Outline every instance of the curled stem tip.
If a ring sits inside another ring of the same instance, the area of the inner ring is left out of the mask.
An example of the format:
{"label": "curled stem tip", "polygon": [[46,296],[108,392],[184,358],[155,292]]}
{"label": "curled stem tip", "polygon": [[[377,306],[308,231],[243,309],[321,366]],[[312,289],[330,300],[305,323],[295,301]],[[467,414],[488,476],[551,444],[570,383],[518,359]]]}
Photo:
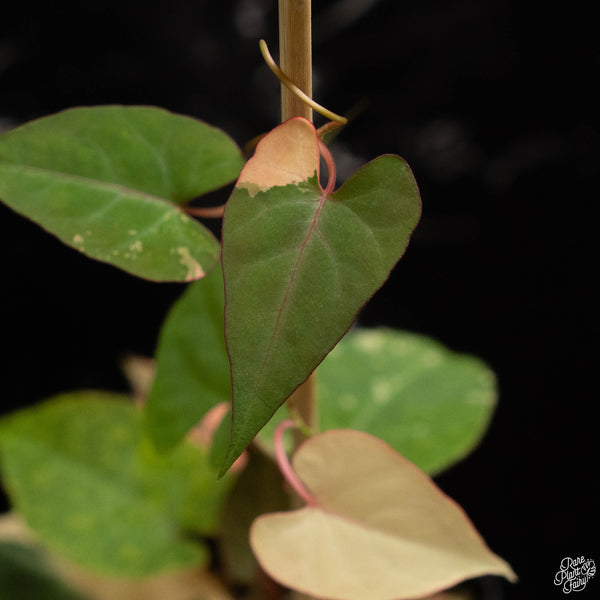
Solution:
{"label": "curled stem tip", "polygon": [[318,113],[342,125],[347,124],[347,118],[336,114],[317,103],[295,85],[277,65],[271,55],[265,40],[261,39],[259,43],[260,47],[261,53],[267,65],[283,85],[284,85],[305,103]]}
{"label": "curled stem tip", "polygon": [[283,435],[287,429],[296,427],[295,422],[291,419],[285,419],[278,424],[274,433],[274,444],[275,456],[280,470],[285,479],[295,492],[309,505],[316,505],[316,498],[307,490],[293,469],[286,454],[283,442]]}

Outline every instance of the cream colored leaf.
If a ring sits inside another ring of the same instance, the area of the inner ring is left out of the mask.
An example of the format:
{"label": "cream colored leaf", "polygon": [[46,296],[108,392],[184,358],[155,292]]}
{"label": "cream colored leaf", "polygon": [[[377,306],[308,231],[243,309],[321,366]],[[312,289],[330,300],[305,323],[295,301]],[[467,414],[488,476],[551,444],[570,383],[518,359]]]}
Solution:
{"label": "cream colored leaf", "polygon": [[491,552],[462,509],[436,486],[428,476],[382,441],[366,433],[348,430],[332,430],[311,438],[300,447],[293,459],[294,469],[316,501],[297,511],[264,515],[254,521],[250,535],[252,547],[262,567],[275,579],[284,585],[319,598],[342,600],[399,600],[425,596],[449,587],[463,580],[486,574],[501,575],[514,582],[516,577],[509,565]]}

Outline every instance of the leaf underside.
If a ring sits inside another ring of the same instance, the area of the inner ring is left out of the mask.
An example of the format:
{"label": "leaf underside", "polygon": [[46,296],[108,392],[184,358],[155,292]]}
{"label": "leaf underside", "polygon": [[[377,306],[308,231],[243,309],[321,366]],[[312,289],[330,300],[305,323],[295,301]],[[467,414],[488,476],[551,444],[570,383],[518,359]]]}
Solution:
{"label": "leaf underside", "polygon": [[312,437],[299,448],[293,459],[294,470],[315,499],[314,503],[296,511],[260,516],[252,525],[250,536],[252,548],[265,571],[282,584],[315,597],[340,600],[399,600],[421,597],[449,587],[465,579],[487,574],[501,575],[514,582],[516,578],[510,566],[490,550],[460,507],[449,498],[422,472],[383,442],[367,434],[348,430],[334,430]]}
{"label": "leaf underside", "polygon": [[225,332],[232,373],[233,415],[231,444],[221,472],[226,470],[277,409],[308,376],[349,328],[359,310],[384,282],[403,253],[420,216],[420,199],[416,183],[406,163],[396,155],[385,155],[364,166],[335,193],[325,194],[319,184],[319,150],[317,132],[308,121],[296,117],[278,127],[261,141],[253,158],[247,163],[227,204],[224,217],[222,258],[226,290]]}
{"label": "leaf underside", "polygon": [[200,278],[214,267],[219,255],[219,244],[209,230],[185,214],[181,207],[197,196],[225,185],[237,177],[243,163],[239,149],[225,133],[200,121],[151,107],[104,106],[72,109],[25,124],[0,136],[0,199],[14,210],[37,223],[65,243],[92,258],[109,263],[137,276],[152,280],[189,281]]}

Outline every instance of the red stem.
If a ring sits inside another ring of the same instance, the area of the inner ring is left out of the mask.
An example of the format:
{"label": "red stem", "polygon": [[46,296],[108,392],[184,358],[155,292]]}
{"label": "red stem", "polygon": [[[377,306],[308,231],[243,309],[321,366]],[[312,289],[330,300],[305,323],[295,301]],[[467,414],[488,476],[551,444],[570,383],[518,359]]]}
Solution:
{"label": "red stem", "polygon": [[323,191],[326,196],[332,193],[335,187],[336,179],[336,166],[333,158],[328,148],[323,142],[319,140],[319,147],[320,153],[324,160],[326,164],[328,171],[328,180],[326,188]]}
{"label": "red stem", "polygon": [[274,433],[274,447],[276,459],[280,470],[285,479],[292,488],[309,506],[313,506],[317,504],[317,500],[305,487],[293,469],[288,459],[283,443],[283,434],[288,429],[297,427],[292,419],[285,419],[278,424]]}

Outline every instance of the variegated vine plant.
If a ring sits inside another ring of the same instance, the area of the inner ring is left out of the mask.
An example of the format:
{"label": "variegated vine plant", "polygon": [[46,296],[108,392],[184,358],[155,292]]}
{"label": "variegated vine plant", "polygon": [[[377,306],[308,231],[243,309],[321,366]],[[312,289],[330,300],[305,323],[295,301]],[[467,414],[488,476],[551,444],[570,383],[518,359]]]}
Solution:
{"label": "variegated vine plant", "polygon": [[[0,420],[0,473],[14,509],[0,525],[0,580],[24,569],[36,598],[119,598],[232,598],[282,597],[286,588],[317,598],[344,600],[421,598],[485,573],[516,578],[508,564],[490,551],[464,512],[429,479],[467,454],[477,443],[487,425],[495,399],[494,375],[479,359],[454,353],[424,336],[393,330],[351,328],[359,310],[383,284],[405,251],[422,211],[417,185],[404,159],[389,153],[365,165],[336,190],[335,162],[317,129],[303,117],[289,119],[264,136],[247,162],[232,138],[199,120],[150,107],[107,106],[72,109],[22,125],[0,136],[0,200],[81,253],[148,280],[181,282],[189,285],[166,318],[154,359],[131,358],[125,367],[134,387],[132,395],[95,391],[69,392]],[[195,216],[208,214],[189,205],[193,199],[238,179],[224,210],[221,243]],[[285,402],[315,370],[318,418],[312,428],[285,410]],[[284,430],[298,427],[306,437],[288,463]],[[321,156],[329,171],[325,178],[319,173]]]}

